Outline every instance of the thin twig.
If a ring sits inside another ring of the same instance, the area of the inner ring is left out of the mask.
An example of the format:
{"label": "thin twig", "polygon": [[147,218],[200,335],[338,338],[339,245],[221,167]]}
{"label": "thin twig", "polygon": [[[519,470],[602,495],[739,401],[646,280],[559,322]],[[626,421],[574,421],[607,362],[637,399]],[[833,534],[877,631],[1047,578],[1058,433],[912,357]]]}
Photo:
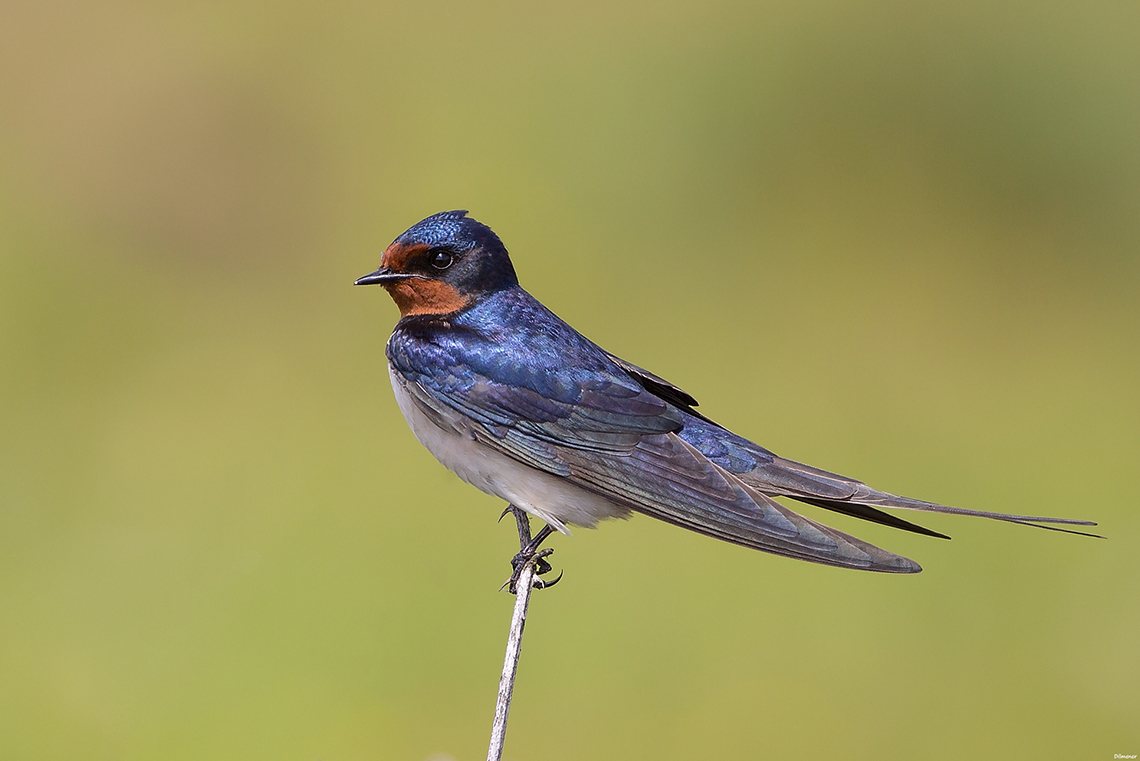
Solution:
{"label": "thin twig", "polygon": [[[536,559],[531,559],[522,568],[515,586],[516,599],[511,622],[488,753],[487,761],[501,761],[508,717],[520,653],[523,633],[534,577]],[[523,510],[512,506],[507,509],[514,515],[517,524],[521,548],[525,548],[531,539],[529,517]]]}

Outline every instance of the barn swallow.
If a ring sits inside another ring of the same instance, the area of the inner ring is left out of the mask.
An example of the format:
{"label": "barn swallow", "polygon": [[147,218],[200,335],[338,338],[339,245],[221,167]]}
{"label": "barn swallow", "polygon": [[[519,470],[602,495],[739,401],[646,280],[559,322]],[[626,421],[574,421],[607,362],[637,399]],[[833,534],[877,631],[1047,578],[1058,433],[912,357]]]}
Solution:
{"label": "barn swallow", "polygon": [[795,513],[774,498],[783,497],[880,524],[935,537],[950,538],[883,511],[887,508],[975,516],[1073,533],[1079,532],[1045,524],[1093,526],[1091,521],[1006,514],[950,507],[876,490],[859,481],[784,458],[732,432],[697,411],[697,401],[679,387],[602,349],[563,321],[520,286],[506,248],[494,231],[458,210],[431,215],[402,234],[384,251],[379,268],[355,283],[383,285],[402,313],[386,346],[390,377],[399,408],[418,441],[464,481],[547,523],[527,548],[531,554],[552,530],[568,533],[567,526],[595,527],[599,521],[641,513],[714,538],[779,555],[839,567],[890,573],[918,573],[920,564]]}

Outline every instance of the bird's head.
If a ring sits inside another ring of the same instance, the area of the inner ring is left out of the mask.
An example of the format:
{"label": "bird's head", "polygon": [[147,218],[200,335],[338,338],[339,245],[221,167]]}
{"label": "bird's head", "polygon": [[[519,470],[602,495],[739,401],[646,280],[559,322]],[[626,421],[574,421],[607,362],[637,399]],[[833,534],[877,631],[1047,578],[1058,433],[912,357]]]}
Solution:
{"label": "bird's head", "polygon": [[357,285],[380,284],[387,290],[404,316],[428,314],[440,315],[453,313],[474,304],[480,297],[519,284],[507,252],[500,239],[490,228],[467,216],[466,210],[439,212],[424,219],[400,235],[384,252],[379,269],[355,281]]}

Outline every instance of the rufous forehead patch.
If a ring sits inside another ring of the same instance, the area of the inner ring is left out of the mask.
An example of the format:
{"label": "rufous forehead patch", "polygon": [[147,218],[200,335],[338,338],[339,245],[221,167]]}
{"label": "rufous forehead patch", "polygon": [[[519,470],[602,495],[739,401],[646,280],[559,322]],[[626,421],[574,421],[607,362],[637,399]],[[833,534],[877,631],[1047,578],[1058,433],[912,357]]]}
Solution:
{"label": "rufous forehead patch", "polygon": [[426,251],[430,247],[423,243],[405,244],[394,242],[387,248],[382,256],[381,265],[388,268],[393,272],[404,272],[410,259]]}

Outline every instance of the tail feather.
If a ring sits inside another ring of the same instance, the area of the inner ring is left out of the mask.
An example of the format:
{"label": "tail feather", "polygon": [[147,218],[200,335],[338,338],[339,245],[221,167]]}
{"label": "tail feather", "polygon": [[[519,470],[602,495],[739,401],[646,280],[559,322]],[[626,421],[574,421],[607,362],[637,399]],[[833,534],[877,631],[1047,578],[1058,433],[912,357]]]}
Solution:
{"label": "tail feather", "polygon": [[978,517],[1096,538],[1104,538],[1096,534],[1060,527],[1065,526],[1096,526],[1095,522],[1086,520],[1011,514],[954,507],[900,496],[874,489],[859,481],[777,456],[738,476],[755,489],[769,496],[782,496],[861,519],[921,534],[943,538],[947,536],[884,512],[878,508],[890,508]]}
{"label": "tail feather", "polygon": [[798,501],[871,522],[920,534],[937,538],[950,539],[949,536],[903,519],[870,506],[859,503],[800,497]]}

